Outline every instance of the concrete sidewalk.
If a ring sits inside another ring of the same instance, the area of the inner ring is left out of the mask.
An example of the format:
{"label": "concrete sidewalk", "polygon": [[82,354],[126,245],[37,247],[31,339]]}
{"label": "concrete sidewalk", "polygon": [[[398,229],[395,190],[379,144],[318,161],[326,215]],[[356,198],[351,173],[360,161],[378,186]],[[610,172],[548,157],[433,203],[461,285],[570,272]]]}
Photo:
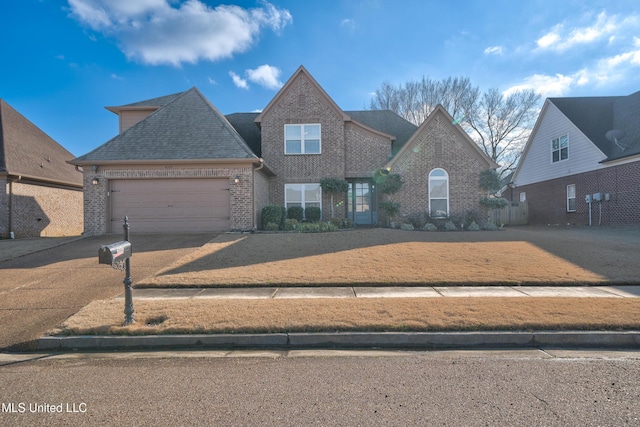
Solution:
{"label": "concrete sidewalk", "polygon": [[[146,299],[279,299],[304,298],[423,298],[458,297],[577,297],[600,298],[640,298],[640,285],[622,285],[620,286],[571,286],[561,287],[539,286],[471,286],[449,287],[430,286],[418,287],[281,287],[187,288],[145,288],[133,290],[133,300]],[[115,298],[124,298],[123,294]]]}

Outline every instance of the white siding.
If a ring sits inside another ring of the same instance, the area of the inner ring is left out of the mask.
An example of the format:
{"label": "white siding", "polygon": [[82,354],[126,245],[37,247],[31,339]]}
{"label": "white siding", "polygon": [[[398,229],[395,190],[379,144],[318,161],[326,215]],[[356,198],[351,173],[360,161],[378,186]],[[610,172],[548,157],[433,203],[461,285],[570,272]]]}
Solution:
{"label": "white siding", "polygon": [[[528,147],[524,154],[517,172],[514,178],[516,186],[520,186],[595,170],[604,167],[599,162],[607,157],[579,131],[577,127],[560,112],[555,105],[547,100],[546,107],[541,113],[543,115],[538,123]],[[551,139],[567,134],[569,140],[568,159],[552,163]]]}

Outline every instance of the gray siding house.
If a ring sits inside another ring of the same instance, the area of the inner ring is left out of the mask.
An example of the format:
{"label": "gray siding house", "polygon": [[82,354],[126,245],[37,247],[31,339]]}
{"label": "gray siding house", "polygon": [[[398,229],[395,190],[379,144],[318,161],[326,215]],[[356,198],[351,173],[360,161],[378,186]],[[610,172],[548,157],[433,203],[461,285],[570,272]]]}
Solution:
{"label": "gray siding house", "polygon": [[533,224],[574,224],[583,225],[640,223],[640,119],[640,91],[627,96],[552,98],[546,100],[512,180],[510,193],[514,200],[527,201],[529,209],[529,222]]}

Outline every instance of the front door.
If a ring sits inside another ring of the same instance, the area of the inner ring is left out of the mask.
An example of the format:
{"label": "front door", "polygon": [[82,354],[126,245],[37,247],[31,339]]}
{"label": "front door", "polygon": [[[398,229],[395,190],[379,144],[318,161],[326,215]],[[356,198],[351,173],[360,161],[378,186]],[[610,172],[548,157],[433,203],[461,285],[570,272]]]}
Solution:
{"label": "front door", "polygon": [[370,180],[364,179],[349,180],[349,187],[347,197],[347,202],[348,216],[352,221],[354,225],[377,225],[378,221],[377,202],[377,195],[375,189],[375,184]]}

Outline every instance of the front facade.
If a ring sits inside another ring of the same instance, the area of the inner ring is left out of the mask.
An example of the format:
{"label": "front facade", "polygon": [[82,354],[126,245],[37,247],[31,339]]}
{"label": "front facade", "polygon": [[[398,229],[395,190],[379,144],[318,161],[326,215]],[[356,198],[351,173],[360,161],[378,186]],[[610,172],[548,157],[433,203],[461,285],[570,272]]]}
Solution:
{"label": "front facade", "polygon": [[[378,204],[383,198],[373,177],[381,170],[400,174],[406,183],[395,198],[402,204],[402,215],[428,211],[443,216],[480,208],[479,172],[495,166],[440,106],[420,128],[389,111],[342,111],[304,67],[300,67],[261,113],[237,113],[224,117],[194,88],[186,92],[108,109],[119,115],[121,133],[109,142],[72,162],[84,169],[86,232],[92,234],[119,232],[125,214],[137,231],[213,231],[246,230],[261,227],[260,214],[263,207],[270,204],[320,208],[324,221],[333,214],[339,218],[349,218],[357,225],[379,225],[382,220]],[[320,183],[323,178],[341,178],[349,183],[347,194],[334,196],[332,208],[330,195],[323,192]],[[446,194],[441,198],[442,182],[442,172],[446,178]]]}
{"label": "front facade", "polygon": [[640,222],[640,125],[637,118],[640,113],[640,92],[625,97],[561,98],[547,99],[525,149],[523,156],[513,178],[511,194],[514,200],[527,201],[529,208],[529,220],[530,224],[575,225],[610,225],[636,223]]}
{"label": "front facade", "polygon": [[83,230],[83,208],[82,175],[66,162],[75,157],[0,98],[0,238],[54,237],[80,235]]}

